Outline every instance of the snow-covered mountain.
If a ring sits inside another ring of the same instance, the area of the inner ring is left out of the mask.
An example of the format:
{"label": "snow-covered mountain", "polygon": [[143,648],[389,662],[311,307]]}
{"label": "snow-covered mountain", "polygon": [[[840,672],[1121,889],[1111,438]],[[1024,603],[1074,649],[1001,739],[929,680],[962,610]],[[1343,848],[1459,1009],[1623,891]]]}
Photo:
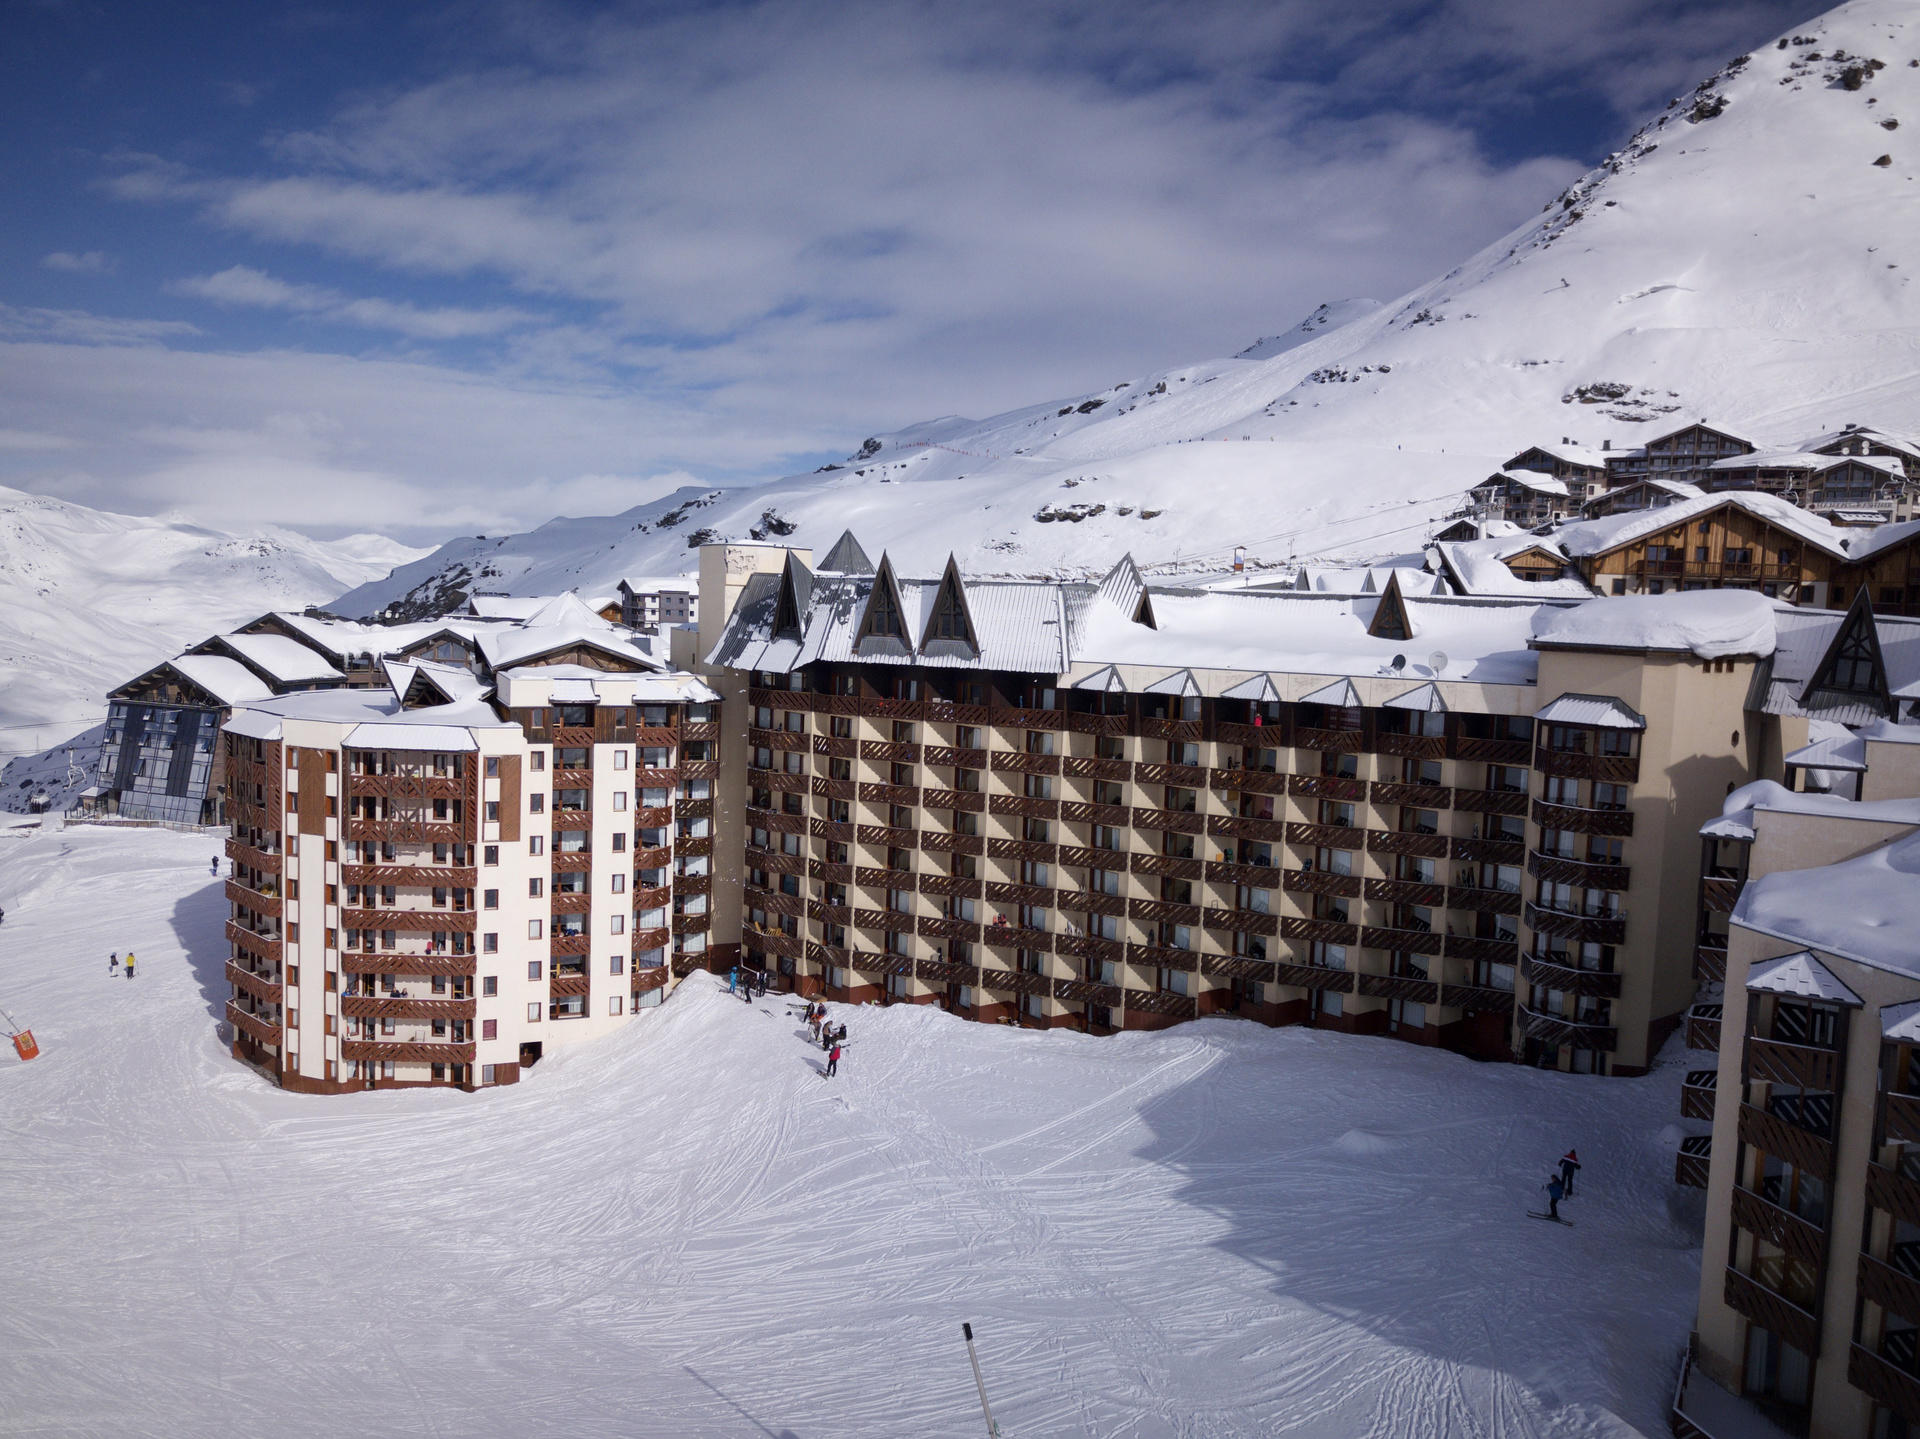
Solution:
{"label": "snow-covered mountain", "polygon": [[1705,78],[1525,225],[1444,276],[1385,306],[1344,301],[1289,332],[1230,359],[1182,365],[978,422],[950,416],[873,437],[842,465],[746,490],[686,491],[612,518],[560,520],[524,536],[461,541],[337,602],[359,614],[409,595],[469,585],[526,592],[608,588],[620,574],[673,571],[706,536],[780,535],[821,549],[846,525],[917,570],[935,567],[949,549],[982,572],[1102,567],[1126,549],[1147,562],[1217,565],[1243,544],[1256,559],[1405,549],[1507,455],[1543,439],[1629,446],[1668,426],[1701,417],[1775,444],[1849,423],[1920,428],[1920,13],[1906,0],[1854,0]]}
{"label": "snow-covered mountain", "polygon": [[325,543],[277,529],[240,537],[177,521],[120,515],[0,487],[0,710],[0,755],[32,753],[59,742],[103,718],[107,690],[216,630],[275,608],[322,603],[343,588],[362,584],[423,553],[368,534]]}

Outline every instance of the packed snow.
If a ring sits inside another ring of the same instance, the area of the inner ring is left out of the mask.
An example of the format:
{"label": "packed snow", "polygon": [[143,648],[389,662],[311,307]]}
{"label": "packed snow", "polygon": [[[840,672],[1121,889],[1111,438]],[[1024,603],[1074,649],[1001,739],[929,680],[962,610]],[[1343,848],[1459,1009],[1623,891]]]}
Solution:
{"label": "packed snow", "polygon": [[1776,602],[1754,591],[1725,589],[1666,594],[1599,598],[1566,609],[1542,608],[1533,617],[1533,638],[1542,645],[1690,652],[1704,661],[1739,655],[1763,657],[1773,654],[1776,642],[1774,616]]}
{"label": "packed snow", "polygon": [[[222,899],[208,837],[88,826],[0,841],[0,1004],[35,1032],[42,1057],[22,1064],[0,1046],[6,1306],[0,1308],[0,1428],[16,1433],[828,1436],[973,1435],[983,1428],[958,1326],[971,1321],[1001,1433],[1011,1435],[1621,1435],[1661,1431],[1698,1285],[1697,1197],[1673,1187],[1663,1135],[1677,1109],[1679,1066],[1634,1081],[1553,1075],[1372,1039],[1219,1020],[1108,1039],[980,1026],[917,1007],[839,1009],[852,1043],[834,1081],[778,995],[748,1006],[696,975],[640,1026],[542,1063],[511,1089],[292,1096],[230,1059],[214,1028],[225,997]],[[1571,1228],[1529,1219],[1550,1165],[1572,1143],[1585,1164]],[[110,950],[139,955],[134,981],[108,975]]]}
{"label": "packed snow", "polygon": [[[1916,955],[1912,938],[1920,926],[1920,835],[1908,835],[1847,860],[1812,869],[1776,871],[1745,886],[1732,918],[1750,929],[1903,974],[1920,976],[1920,955]],[[1898,809],[1875,816],[1876,805],[1857,806],[1858,818],[1900,818]]]}

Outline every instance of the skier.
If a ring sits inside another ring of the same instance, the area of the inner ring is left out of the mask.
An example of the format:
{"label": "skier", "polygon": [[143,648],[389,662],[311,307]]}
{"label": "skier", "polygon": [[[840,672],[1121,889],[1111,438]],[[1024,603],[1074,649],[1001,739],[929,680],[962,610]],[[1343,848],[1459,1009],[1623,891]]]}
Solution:
{"label": "skier", "polygon": [[1574,1196],[1574,1175],[1581,1167],[1577,1157],[1577,1150],[1571,1148],[1559,1162],[1560,1175],[1565,1191],[1565,1197],[1570,1198]]}
{"label": "skier", "polygon": [[739,967],[735,966],[729,970],[729,994],[731,995],[737,992],[737,988],[739,976]]}
{"label": "skier", "polygon": [[130,951],[126,956],[124,962],[124,971],[127,978],[131,980],[134,976],[135,968],[135,955]]}
{"label": "skier", "polygon": [[1564,1187],[1558,1176],[1551,1176],[1544,1186],[1548,1195],[1548,1213],[1546,1217],[1556,1220],[1560,1218],[1557,1211],[1557,1207],[1564,1193]]}
{"label": "skier", "polygon": [[218,877],[219,857],[215,856],[210,862],[210,875],[214,877]]}
{"label": "skier", "polygon": [[118,953],[115,952],[110,955],[110,966],[109,971],[110,977],[118,977],[119,971],[120,961]]}
{"label": "skier", "polygon": [[842,1053],[842,1046],[836,1042],[830,1050],[825,1075],[829,1078],[835,1077],[837,1073],[837,1066]]}
{"label": "skier", "polygon": [[818,1042],[821,1019],[819,1006],[815,1002],[809,1001],[805,1012],[810,1041]]}

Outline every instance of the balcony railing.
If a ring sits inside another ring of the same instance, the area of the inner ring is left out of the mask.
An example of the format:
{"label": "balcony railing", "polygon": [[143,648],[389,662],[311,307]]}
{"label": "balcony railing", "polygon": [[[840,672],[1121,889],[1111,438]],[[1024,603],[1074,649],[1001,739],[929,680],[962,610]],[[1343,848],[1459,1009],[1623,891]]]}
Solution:
{"label": "balcony railing", "polygon": [[1621,995],[1622,976],[1616,972],[1593,970],[1558,963],[1529,954],[1522,959],[1522,975],[1533,985],[1542,989],[1559,991],[1587,997],[1617,998]]}
{"label": "balcony railing", "polygon": [[1537,1010],[1522,1004],[1519,1008],[1521,1030],[1526,1037],[1548,1044],[1563,1045],[1578,1049],[1611,1051],[1617,1047],[1617,1030],[1611,1026],[1586,1023]]}

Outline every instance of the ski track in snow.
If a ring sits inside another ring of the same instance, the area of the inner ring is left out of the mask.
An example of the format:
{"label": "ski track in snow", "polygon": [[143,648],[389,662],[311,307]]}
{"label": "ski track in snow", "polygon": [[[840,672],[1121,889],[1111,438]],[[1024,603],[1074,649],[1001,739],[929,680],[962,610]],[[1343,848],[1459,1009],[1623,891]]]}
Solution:
{"label": "ski track in snow", "polygon": [[[746,1005],[703,976],[619,1037],[544,1061],[520,1086],[470,1095],[415,1091],[317,1098],[283,1094],[228,1057],[213,1029],[224,995],[223,896],[205,867],[215,840],[155,831],[81,829],[0,840],[0,1003],[37,1033],[41,1059],[0,1058],[0,1254],[12,1303],[0,1308],[0,1431],[10,1435],[319,1434],[817,1436],[977,1435],[982,1423],[957,1326],[971,1319],[1002,1434],[1204,1439],[1259,1435],[1502,1438],[1656,1433],[1692,1311],[1699,1253],[1658,1134],[1677,1112],[1678,1064],[1637,1082],[1555,1077],[1374,1040],[1218,1021],[1104,1039],[971,1026],[927,1009],[836,1009],[854,1038],[835,1080],[780,995]],[[1587,1157],[1576,1230],[1528,1223],[1521,1214],[1569,1141]],[[137,979],[108,977],[107,952],[138,953]]]}

